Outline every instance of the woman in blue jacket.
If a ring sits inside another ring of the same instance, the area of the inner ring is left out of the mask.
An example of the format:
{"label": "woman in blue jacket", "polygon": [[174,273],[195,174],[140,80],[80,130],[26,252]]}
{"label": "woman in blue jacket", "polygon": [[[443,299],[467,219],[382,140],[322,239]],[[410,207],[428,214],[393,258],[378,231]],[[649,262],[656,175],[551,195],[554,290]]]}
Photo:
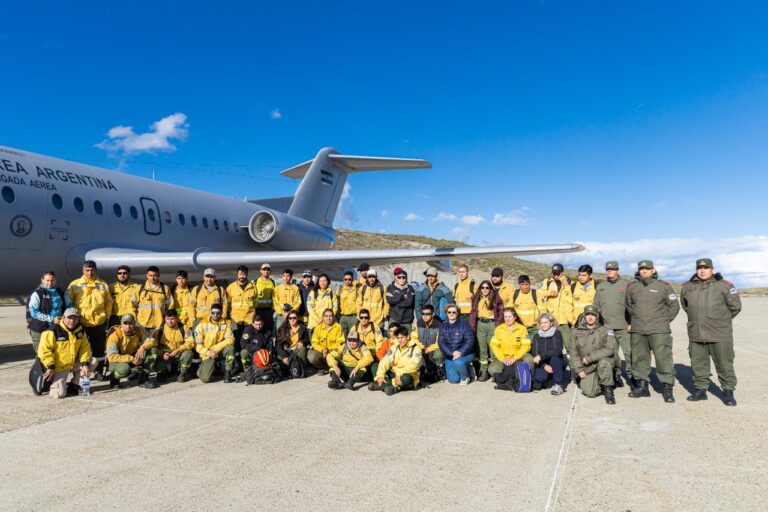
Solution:
{"label": "woman in blue jacket", "polygon": [[438,345],[445,358],[445,370],[448,381],[455,384],[466,385],[470,382],[470,366],[475,356],[474,351],[474,334],[469,325],[459,319],[459,307],[455,304],[449,304],[446,308],[447,321],[441,323],[438,338]]}

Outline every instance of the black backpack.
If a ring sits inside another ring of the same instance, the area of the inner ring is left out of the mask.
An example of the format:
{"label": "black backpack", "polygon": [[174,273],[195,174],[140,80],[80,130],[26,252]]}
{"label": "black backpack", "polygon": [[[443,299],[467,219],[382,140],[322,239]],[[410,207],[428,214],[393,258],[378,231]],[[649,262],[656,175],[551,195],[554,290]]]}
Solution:
{"label": "black backpack", "polygon": [[246,384],[250,385],[273,384],[282,380],[282,374],[280,364],[276,362],[274,362],[263,368],[253,364],[248,370],[245,377]]}
{"label": "black backpack", "polygon": [[32,388],[34,394],[39,396],[49,391],[50,389],[51,382],[45,380],[44,375],[46,371],[40,359],[36,357],[29,373],[29,382]]}
{"label": "black backpack", "polygon": [[291,379],[304,378],[305,376],[305,371],[303,363],[295,351],[290,353],[288,365],[289,369],[289,376]]}

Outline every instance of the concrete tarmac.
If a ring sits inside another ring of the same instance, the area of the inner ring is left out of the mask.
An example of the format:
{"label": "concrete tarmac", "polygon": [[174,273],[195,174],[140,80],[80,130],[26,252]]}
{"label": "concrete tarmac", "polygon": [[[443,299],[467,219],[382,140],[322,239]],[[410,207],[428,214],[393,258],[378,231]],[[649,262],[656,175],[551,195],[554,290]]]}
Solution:
{"label": "concrete tarmac", "polygon": [[665,404],[658,393],[643,399],[629,399],[627,387],[617,390],[617,406],[607,406],[602,398],[586,399],[573,385],[559,398],[545,392],[522,394],[494,390],[491,382],[461,387],[444,383],[387,398],[382,392],[328,390],[325,376],[267,386],[194,382],[166,384],[155,391],[134,387],[109,392],[107,384],[95,384],[92,399],[71,398],[60,400],[33,396],[26,380],[33,355],[21,307],[0,307],[0,510],[215,510],[597,510],[602,511],[765,510],[768,499],[768,446],[763,437],[766,413],[763,391],[768,387],[763,321],[768,315],[768,298],[748,298],[736,323],[737,408],[724,407],[714,384],[708,402],[686,402],[691,386],[684,312],[673,322],[678,383],[675,387],[676,404]]}

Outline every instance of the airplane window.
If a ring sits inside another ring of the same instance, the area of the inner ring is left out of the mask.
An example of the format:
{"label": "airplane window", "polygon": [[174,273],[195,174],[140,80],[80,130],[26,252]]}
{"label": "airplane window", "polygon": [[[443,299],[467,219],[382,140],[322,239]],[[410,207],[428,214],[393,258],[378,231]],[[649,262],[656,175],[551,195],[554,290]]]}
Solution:
{"label": "airplane window", "polygon": [[190,219],[193,227],[197,227],[197,220],[195,216],[193,214]]}
{"label": "airplane window", "polygon": [[84,203],[82,199],[78,197],[76,197],[73,202],[74,204],[75,209],[79,212],[83,212],[84,210]]}
{"label": "airplane window", "polygon": [[229,225],[228,221],[224,220],[223,223],[224,230],[228,232],[229,230]]}
{"label": "airplane window", "polygon": [[214,219],[213,222],[213,226],[215,230],[219,230],[219,223],[218,219]]}
{"label": "airplane window", "polygon": [[8,203],[13,203],[15,200],[15,192],[10,187],[6,186],[2,188],[2,196],[4,200]]}
{"label": "airplane window", "polygon": [[170,212],[169,211],[165,211],[164,214],[165,223],[170,224],[172,220],[172,216]]}
{"label": "airplane window", "polygon": [[52,197],[52,203],[55,209],[59,210],[62,209],[63,205],[63,200],[59,194],[54,194]]}
{"label": "airplane window", "polygon": [[233,230],[234,232],[238,232],[239,227],[237,222],[236,222],[234,223],[233,224]]}
{"label": "airplane window", "polygon": [[178,220],[181,225],[184,226],[185,224],[185,218],[184,214],[180,213],[178,216]]}
{"label": "airplane window", "polygon": [[122,209],[120,205],[116,203],[114,203],[113,206],[113,211],[115,216],[119,218],[120,217],[122,216]]}
{"label": "airplane window", "polygon": [[133,219],[138,219],[138,211],[136,207],[135,206],[131,206],[130,209],[130,214]]}
{"label": "airplane window", "polygon": [[202,220],[202,224],[205,229],[208,229],[209,225],[208,226],[208,221],[207,217],[203,217]]}
{"label": "airplane window", "polygon": [[97,200],[97,201],[94,202],[94,208],[95,212],[99,215],[102,215],[103,213],[103,206],[101,202]]}
{"label": "airplane window", "polygon": [[147,213],[148,217],[151,222],[154,222],[156,218],[156,215],[154,209],[147,209]]}

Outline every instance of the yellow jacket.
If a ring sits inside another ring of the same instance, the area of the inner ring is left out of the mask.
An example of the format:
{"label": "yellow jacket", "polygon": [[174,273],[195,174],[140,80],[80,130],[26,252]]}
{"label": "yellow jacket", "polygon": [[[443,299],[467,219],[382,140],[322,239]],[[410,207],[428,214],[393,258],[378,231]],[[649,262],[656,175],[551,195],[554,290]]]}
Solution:
{"label": "yellow jacket", "polygon": [[364,371],[364,369],[373,363],[373,357],[368,347],[363,344],[359,343],[357,348],[353,349],[345,342],[336,348],[330,351],[325,359],[331,368],[337,365],[342,365]]}
{"label": "yellow jacket", "polygon": [[177,311],[179,322],[189,329],[191,329],[195,319],[193,308],[190,303],[191,288],[188,286],[183,289],[177,286],[172,289],[173,301],[173,308]]}
{"label": "yellow jacket", "polygon": [[113,301],[111,316],[121,316],[125,314],[131,314],[136,315],[136,309],[135,305],[132,301],[133,296],[138,292],[140,285],[135,283],[130,283],[123,287],[119,282],[115,282],[110,285],[110,290]]}
{"label": "yellow jacket", "polygon": [[357,308],[357,296],[358,288],[354,286],[341,286],[338,291],[339,313],[341,315],[356,315],[358,311]]}
{"label": "yellow jacket", "polygon": [[91,348],[83,327],[79,325],[71,332],[63,323],[42,333],[37,354],[43,366],[47,369],[53,368],[56,373],[73,369],[75,363],[88,363],[91,358]]}
{"label": "yellow jacket", "polygon": [[231,327],[231,322],[226,320],[222,320],[215,322],[210,319],[202,321],[194,328],[193,337],[195,345],[195,349],[203,360],[209,359],[207,351],[212,350],[218,353],[227,346],[234,345],[234,336]]}
{"label": "yellow jacket", "polygon": [[394,345],[380,362],[377,371],[376,378],[383,378],[389,370],[396,375],[401,377],[406,374],[411,375],[414,381],[414,386],[417,386],[419,382],[419,370],[422,360],[422,350],[415,341],[411,340],[405,348],[401,348],[399,344]]}
{"label": "yellow jacket", "polygon": [[358,322],[354,329],[357,333],[360,341],[366,345],[374,354],[379,347],[380,347],[385,338],[379,328],[369,323],[367,329],[363,329]]}
{"label": "yellow jacket", "polygon": [[335,316],[338,312],[339,307],[338,302],[338,298],[335,292],[330,288],[323,291],[319,290],[310,291],[307,297],[307,309],[309,318],[307,325],[308,329],[312,329],[323,322],[323,312],[327,309],[332,309]]}
{"label": "yellow jacket", "polygon": [[537,324],[537,319],[541,313],[547,291],[543,290],[536,290],[532,288],[527,294],[518,289],[514,291],[512,298],[508,305],[514,308],[523,325],[530,328]]}
{"label": "yellow jacket", "polygon": [[275,312],[280,315],[284,314],[283,307],[284,304],[289,304],[294,311],[299,311],[301,304],[301,294],[298,286],[292,283],[282,283],[274,288],[272,304]]}
{"label": "yellow jacket", "polygon": [[195,317],[200,320],[207,320],[210,316],[210,309],[213,304],[220,304],[222,307],[222,319],[227,319],[229,314],[229,298],[225,288],[217,284],[212,287],[210,291],[206,288],[205,284],[201,284],[194,287],[190,294],[190,305],[194,307]]}
{"label": "yellow jacket", "polygon": [[153,289],[147,282],[138,288],[136,294],[132,300],[137,309],[137,322],[147,329],[153,329],[159,327],[164,321],[165,311],[172,306],[173,300],[170,289],[167,285],[160,283]]}
{"label": "yellow jacket", "polygon": [[273,297],[276,286],[275,282],[271,277],[266,279],[265,279],[260,276],[253,281],[256,290],[255,297],[255,308],[258,309],[273,308]]}
{"label": "yellow jacket", "polygon": [[503,304],[508,304],[512,296],[514,291],[514,287],[505,281],[502,282],[496,291],[502,300]]}
{"label": "yellow jacket", "polygon": [[257,291],[255,285],[248,281],[244,287],[241,286],[236,280],[225,289],[230,300],[230,318],[237,323],[251,324],[255,313],[256,297]]}
{"label": "yellow jacket", "polygon": [[161,333],[159,328],[153,331],[152,338],[155,339],[161,352],[171,352],[177,350],[184,351],[194,349],[194,339],[191,331],[184,332],[178,326],[174,329],[164,325]]}
{"label": "yellow jacket", "polygon": [[99,279],[89,279],[82,277],[71,282],[68,287],[66,293],[66,298],[79,310],[80,320],[84,327],[94,327],[104,324],[107,320],[113,309],[111,293],[108,284]]}
{"label": "yellow jacket", "polygon": [[116,326],[112,327],[109,333],[106,344],[106,348],[107,360],[111,363],[130,363],[141,346],[146,350],[156,346],[155,340],[149,335],[148,335],[143,327],[136,325],[131,335],[126,335],[120,326]]}
{"label": "yellow jacket", "polygon": [[[467,278],[456,283],[453,292],[456,305],[460,308],[460,314],[467,314],[471,313],[472,305],[472,298],[477,290],[477,286],[473,279]],[[417,315],[421,313],[418,311]]]}
{"label": "yellow jacket", "polygon": [[527,336],[527,329],[522,325],[516,322],[511,333],[505,322],[496,327],[495,333],[490,342],[490,347],[493,354],[497,360],[502,361],[509,358],[519,359],[524,355],[530,351],[531,343]]}
{"label": "yellow jacket", "polygon": [[557,297],[546,297],[544,306],[545,312],[552,314],[556,318],[558,325],[569,324],[573,313],[573,299],[570,287],[570,284],[561,285],[558,281],[550,278],[545,281],[542,291],[540,290],[543,295],[548,295],[549,291],[554,291],[558,292]]}
{"label": "yellow jacket", "polygon": [[360,287],[357,299],[357,304],[358,312],[362,309],[366,309],[370,312],[371,318],[371,322],[378,326],[381,325],[382,321],[388,316],[389,310],[389,305],[386,300],[386,292],[382,284],[377,282],[373,287],[366,285]]}
{"label": "yellow jacket", "polygon": [[315,327],[311,341],[312,347],[315,351],[320,352],[324,350],[330,351],[335,349],[345,342],[345,338],[343,333],[343,329],[339,323],[335,322],[330,326],[328,326],[323,322]]}
{"label": "yellow jacket", "polygon": [[594,303],[594,301],[596,290],[596,284],[593,278],[587,284],[588,288],[586,290],[583,285],[577,281],[571,284],[571,288],[573,304],[573,311],[570,319],[570,323],[575,325],[578,318],[583,312],[585,307]]}

